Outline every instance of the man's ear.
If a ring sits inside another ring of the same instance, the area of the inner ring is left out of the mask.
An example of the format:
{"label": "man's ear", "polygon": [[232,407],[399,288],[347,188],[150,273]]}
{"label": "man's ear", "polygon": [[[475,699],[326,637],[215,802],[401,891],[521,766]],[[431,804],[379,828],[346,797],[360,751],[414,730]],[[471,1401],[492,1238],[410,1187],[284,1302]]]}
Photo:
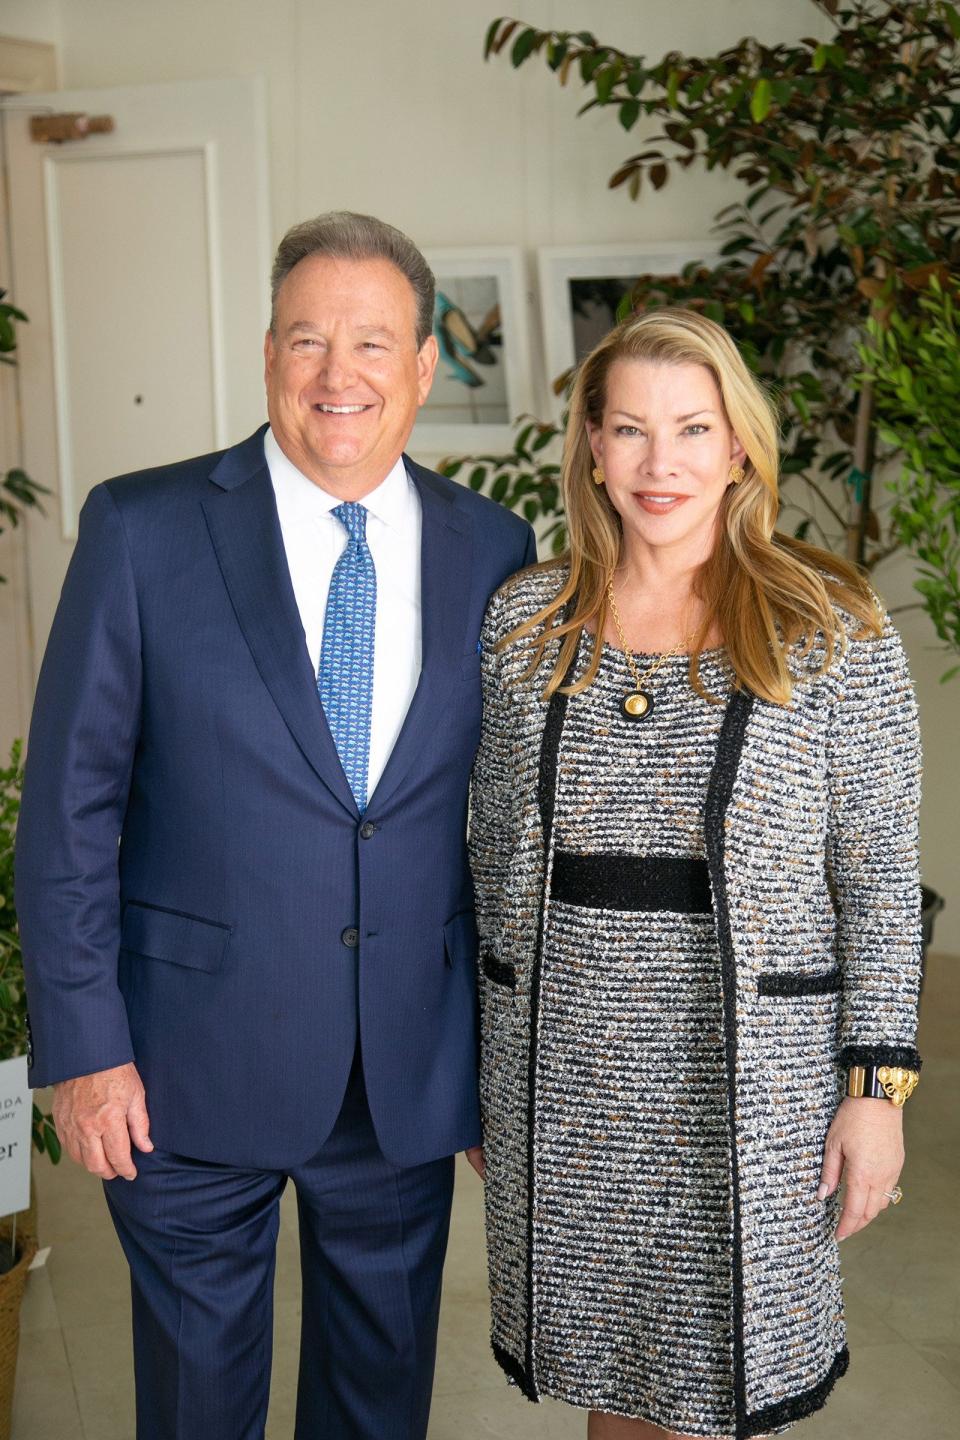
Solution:
{"label": "man's ear", "polygon": [[435,336],[431,334],[424,342],[418,353],[417,359],[418,377],[418,403],[421,407],[427,400],[432,384],[439,356],[438,346]]}

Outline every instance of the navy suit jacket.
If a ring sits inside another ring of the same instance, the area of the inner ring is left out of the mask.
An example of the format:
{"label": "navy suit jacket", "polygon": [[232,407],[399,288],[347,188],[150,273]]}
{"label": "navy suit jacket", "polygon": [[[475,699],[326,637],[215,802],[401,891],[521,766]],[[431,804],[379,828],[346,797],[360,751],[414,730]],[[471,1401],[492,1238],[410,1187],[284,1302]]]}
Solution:
{"label": "navy suit jacket", "polygon": [[405,460],[422,504],[422,674],[404,725],[362,822],[324,717],[288,571],[261,432],[220,454],[115,479],[94,488],[87,502],[39,680],[16,848],[16,892],[32,1030],[31,1083],[38,1086],[135,1060],[144,1080],[155,1145],[190,1157],[257,1168],[286,1168],[316,1153],[335,1123],[360,1034],[366,1088],[380,1146],[393,1162],[411,1166],[480,1142],[476,1074],[475,919],[465,848],[467,790],[481,717],[479,631],[488,597],[507,576],[536,558],[530,526],[489,500]]}

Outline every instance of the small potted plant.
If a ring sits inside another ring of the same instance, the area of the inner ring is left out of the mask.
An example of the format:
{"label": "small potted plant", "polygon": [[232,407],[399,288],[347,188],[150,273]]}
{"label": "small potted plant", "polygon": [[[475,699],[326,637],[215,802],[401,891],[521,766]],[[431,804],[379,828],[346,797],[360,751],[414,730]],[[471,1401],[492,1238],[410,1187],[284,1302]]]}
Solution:
{"label": "small potted plant", "polygon": [[[35,508],[44,513],[39,496],[50,493],[48,489],[36,482],[19,466],[0,474],[0,535],[6,527],[17,528],[29,508]],[[13,366],[17,364],[15,356],[17,345],[16,324],[27,320],[27,316],[7,299],[7,292],[0,288],[0,363]],[[6,578],[0,574],[0,584]],[[0,913],[0,927],[4,918]]]}

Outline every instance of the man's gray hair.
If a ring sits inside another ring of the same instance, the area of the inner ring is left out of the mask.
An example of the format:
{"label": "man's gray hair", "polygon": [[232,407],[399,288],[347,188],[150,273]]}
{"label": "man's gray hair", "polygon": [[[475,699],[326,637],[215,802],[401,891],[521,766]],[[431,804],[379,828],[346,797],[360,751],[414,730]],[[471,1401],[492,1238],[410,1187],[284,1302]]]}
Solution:
{"label": "man's gray hair", "polygon": [[393,264],[408,280],[414,292],[417,313],[416,338],[418,351],[432,332],[435,300],[435,278],[423,255],[410,239],[398,229],[374,217],[347,211],[335,211],[326,213],[300,223],[288,230],[278,246],[271,273],[271,333],[275,335],[277,294],[285,278],[300,261],[314,255],[351,260],[384,259]]}

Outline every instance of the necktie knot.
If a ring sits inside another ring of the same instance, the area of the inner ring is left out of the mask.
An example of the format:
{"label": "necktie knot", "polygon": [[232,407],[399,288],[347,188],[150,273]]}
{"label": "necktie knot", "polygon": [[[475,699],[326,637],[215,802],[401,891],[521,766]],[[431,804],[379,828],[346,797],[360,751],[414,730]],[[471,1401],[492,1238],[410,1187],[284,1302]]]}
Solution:
{"label": "necktie knot", "polygon": [[366,537],[365,532],[366,528],[367,512],[366,508],[359,502],[342,502],[332,512],[337,518],[347,531],[350,540],[359,545],[364,543]]}

